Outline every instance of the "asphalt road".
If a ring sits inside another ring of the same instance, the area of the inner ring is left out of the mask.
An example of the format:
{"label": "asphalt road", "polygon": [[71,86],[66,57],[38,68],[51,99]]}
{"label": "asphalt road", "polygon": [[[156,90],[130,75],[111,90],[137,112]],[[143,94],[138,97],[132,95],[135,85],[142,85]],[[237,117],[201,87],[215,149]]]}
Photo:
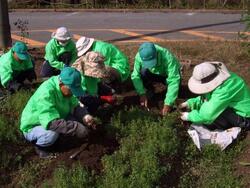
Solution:
{"label": "asphalt road", "polygon": [[9,15],[11,27],[12,37],[14,40],[21,40],[22,32],[14,24],[19,18],[22,22],[26,21],[29,23],[24,25],[23,29],[29,33],[24,39],[32,46],[43,46],[49,41],[51,34],[57,27],[64,26],[70,30],[75,40],[84,35],[89,37],[93,37],[97,39],[113,42],[138,42],[149,41],[156,42],[160,41],[187,40],[238,40],[238,31],[243,31],[245,27],[244,24],[240,23],[241,15],[237,14],[211,13],[185,12],[187,13],[179,12],[166,13],[162,12],[142,12],[138,13],[128,12],[10,12]]}

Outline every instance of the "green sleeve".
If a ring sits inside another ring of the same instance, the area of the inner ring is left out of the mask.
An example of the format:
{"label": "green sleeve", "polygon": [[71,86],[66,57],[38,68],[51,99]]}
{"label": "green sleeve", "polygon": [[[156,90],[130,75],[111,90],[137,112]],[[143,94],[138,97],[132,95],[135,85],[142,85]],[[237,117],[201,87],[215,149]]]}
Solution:
{"label": "green sleeve", "polygon": [[202,105],[201,104],[200,109],[192,110],[189,114],[188,116],[188,120],[194,123],[198,123],[210,124],[226,109],[228,105],[230,100],[230,96],[226,93],[212,93],[210,100],[206,101],[204,101]]}
{"label": "green sleeve", "polygon": [[9,62],[3,62],[3,64],[0,70],[1,84],[2,82],[3,87],[6,87],[8,82],[13,79],[12,75],[13,73],[12,66],[11,68],[11,63]]}
{"label": "green sleeve", "polygon": [[189,109],[193,110],[198,109],[196,110],[200,109],[201,106],[203,102],[202,103],[201,96],[199,96],[195,98],[192,98],[188,100],[187,101]]}
{"label": "green sleeve", "polygon": [[112,58],[114,62],[112,66],[112,67],[119,71],[119,72],[121,76],[121,80],[122,82],[126,80],[129,76],[130,72],[130,68],[129,66],[128,59],[120,50],[115,47],[113,47],[113,49]]}
{"label": "green sleeve", "polygon": [[49,43],[46,45],[45,52],[45,58],[49,63],[49,64],[53,67],[60,70],[63,69],[64,65],[64,63],[60,61],[58,61],[58,57],[56,55],[55,49],[53,49],[52,44],[53,43]]}
{"label": "green sleeve", "polygon": [[50,122],[53,120],[60,118],[60,115],[57,109],[56,109],[53,97],[53,96],[52,92],[51,94],[47,94],[43,96],[40,96],[39,102],[37,104],[37,108],[39,116],[39,121],[42,127],[43,126],[47,131],[49,123]]}
{"label": "green sleeve", "polygon": [[77,50],[74,42],[72,40],[73,45],[72,43],[72,58],[70,63],[71,65],[75,62],[78,57],[77,54]]}
{"label": "green sleeve", "polygon": [[178,95],[180,82],[181,77],[180,76],[180,66],[179,62],[176,57],[168,52],[168,53],[165,54],[165,61],[167,61],[168,73],[166,80],[167,85],[167,91],[166,96],[164,102],[165,105],[173,105]]}
{"label": "green sleeve", "polygon": [[141,95],[145,94],[145,90],[141,77],[140,73],[141,69],[141,61],[139,59],[139,54],[137,54],[135,58],[134,69],[131,75],[131,78],[134,86],[138,94]]}

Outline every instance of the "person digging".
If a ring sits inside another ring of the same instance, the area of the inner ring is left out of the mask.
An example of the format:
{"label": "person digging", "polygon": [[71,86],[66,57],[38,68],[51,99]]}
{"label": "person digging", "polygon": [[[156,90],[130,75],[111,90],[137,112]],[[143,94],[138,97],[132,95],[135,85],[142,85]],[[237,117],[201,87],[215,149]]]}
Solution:
{"label": "person digging", "polygon": [[0,79],[2,86],[6,89],[11,93],[14,93],[22,88],[26,87],[24,83],[25,79],[32,83],[33,80],[36,80],[37,77],[34,68],[34,62],[32,58],[28,52],[28,48],[26,44],[22,42],[16,42],[14,45],[8,52],[1,56],[0,61]]}
{"label": "person digging", "polygon": [[82,37],[76,42],[76,46],[78,53],[78,57],[80,57],[91,51],[98,52],[104,56],[105,57],[104,64],[106,69],[107,75],[102,81],[109,86],[115,88],[115,89],[119,89],[122,84],[123,83],[129,78],[130,72],[130,66],[128,60],[128,59],[117,47],[112,44],[105,42],[86,37]]}
{"label": "person digging", "polygon": [[106,78],[107,76],[107,72],[104,63],[105,59],[103,55],[98,52],[95,52],[91,51],[77,59],[75,63],[71,66],[73,67],[80,71],[82,75],[82,87],[85,92],[84,95],[80,96],[79,99],[83,104],[87,106],[90,113],[95,113],[99,106],[103,104],[104,103],[114,104],[115,102],[114,90],[110,87],[102,84],[102,79]]}
{"label": "person digging", "polygon": [[241,127],[242,129],[249,130],[250,128],[250,89],[243,79],[234,73],[228,71],[225,65],[221,62],[211,61],[213,62],[205,62],[195,66],[191,77],[188,82],[188,86],[191,92],[201,95],[195,98],[192,98],[183,103],[178,107],[181,109],[187,109],[190,111],[182,112],[181,115],[181,119],[184,121],[189,121],[197,125],[202,125],[206,127],[211,130],[218,129],[224,130],[233,127]]}
{"label": "person digging", "polygon": [[153,97],[153,82],[158,82],[167,85],[167,92],[165,97],[164,104],[162,110],[162,115],[165,115],[170,112],[173,106],[178,95],[180,82],[181,78],[180,73],[180,64],[176,57],[166,49],[158,45],[154,44],[150,42],[145,42],[139,47],[139,51],[135,57],[134,69],[131,76],[132,81],[135,88],[140,97],[140,104],[148,109],[148,100]]}
{"label": "person digging", "polygon": [[76,97],[83,95],[84,92],[81,86],[81,73],[74,68],[67,67],[61,70],[60,75],[52,77],[43,83],[39,87],[29,100],[22,113],[21,118],[21,123],[20,128],[26,140],[35,143],[37,154],[42,158],[46,158],[52,155],[50,152],[53,148],[53,146],[59,137],[64,136],[75,138],[85,138],[89,132],[89,128],[95,129],[95,122],[92,116],[88,112],[86,108],[79,101]]}
{"label": "person digging", "polygon": [[71,39],[71,35],[68,30],[64,27],[61,27],[56,30],[57,31],[52,33],[51,39],[47,44],[45,48],[45,60],[42,66],[41,71],[41,77],[49,77],[60,74],[60,72],[63,68],[71,65],[77,58],[77,52],[75,44],[73,40]]}

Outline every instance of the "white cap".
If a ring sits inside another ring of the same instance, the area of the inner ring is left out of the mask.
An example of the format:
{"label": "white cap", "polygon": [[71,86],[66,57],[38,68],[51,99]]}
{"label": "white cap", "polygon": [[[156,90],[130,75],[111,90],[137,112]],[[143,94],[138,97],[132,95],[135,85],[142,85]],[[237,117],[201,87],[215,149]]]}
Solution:
{"label": "white cap", "polygon": [[53,38],[58,39],[56,40],[66,41],[72,38],[71,37],[71,36],[69,32],[66,27],[60,27],[55,31],[57,32],[53,32],[51,36]]}
{"label": "white cap", "polygon": [[94,38],[81,37],[76,43],[76,47],[78,52],[78,57],[82,56],[83,55],[90,49],[94,41]]}

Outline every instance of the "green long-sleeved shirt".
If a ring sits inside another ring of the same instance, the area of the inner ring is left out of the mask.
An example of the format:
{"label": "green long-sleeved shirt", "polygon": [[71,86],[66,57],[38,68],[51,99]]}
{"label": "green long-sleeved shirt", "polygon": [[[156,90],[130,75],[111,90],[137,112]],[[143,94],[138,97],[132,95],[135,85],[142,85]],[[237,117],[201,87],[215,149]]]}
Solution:
{"label": "green long-sleeved shirt", "polygon": [[64,63],[58,60],[59,56],[65,52],[70,52],[72,53],[72,57],[71,59],[70,66],[77,58],[77,50],[75,44],[72,40],[69,41],[66,46],[61,46],[56,39],[52,38],[47,44],[45,48],[45,60],[47,60],[51,66],[55,68],[60,70],[64,68]]}
{"label": "green long-sleeved shirt", "polygon": [[14,75],[26,70],[33,68],[31,57],[27,60],[21,62],[16,61],[13,55],[13,51],[11,48],[11,50],[0,57],[0,76],[1,84],[5,87],[7,86],[8,82],[12,80]]}
{"label": "green long-sleeved shirt", "polygon": [[101,41],[94,41],[94,42],[91,47],[91,51],[99,52],[100,53],[105,57],[105,62],[103,63],[107,66],[110,66],[117,70],[120,73],[121,81],[126,81],[130,74],[130,67],[128,62],[128,58],[115,46],[112,44]]}
{"label": "green long-sleeved shirt", "polygon": [[48,129],[48,124],[53,120],[57,119],[66,118],[73,110],[79,103],[78,99],[74,96],[70,97],[64,97],[60,89],[59,82],[59,76],[53,76],[42,84],[36,91],[29,100],[22,113],[21,118],[21,123],[20,128],[22,132],[28,132],[34,127],[38,125],[42,126],[46,129]]}
{"label": "green long-sleeved shirt", "polygon": [[231,75],[226,81],[211,92],[205,95],[194,98],[188,100],[188,107],[192,110],[188,115],[188,120],[194,123],[201,124],[210,124],[227,108],[231,108],[239,115],[243,117],[250,117],[250,90],[249,88],[242,78],[241,78],[234,73],[231,73]]}
{"label": "green long-sleeved shirt", "polygon": [[[180,74],[180,64],[176,57],[166,49],[160,46],[155,44],[155,45],[157,52],[157,64],[152,68],[148,70],[154,74],[161,75],[166,77],[167,91],[166,96],[164,102],[165,105],[173,105],[178,95],[180,80],[181,79]],[[134,69],[131,76],[134,86],[138,94],[141,95],[145,94],[145,90],[141,77],[140,73],[142,68],[142,61],[138,52],[135,57]]]}
{"label": "green long-sleeved shirt", "polygon": [[82,75],[82,87],[84,91],[88,94],[93,96],[97,96],[98,94],[98,84],[100,81],[100,79],[87,76]]}

